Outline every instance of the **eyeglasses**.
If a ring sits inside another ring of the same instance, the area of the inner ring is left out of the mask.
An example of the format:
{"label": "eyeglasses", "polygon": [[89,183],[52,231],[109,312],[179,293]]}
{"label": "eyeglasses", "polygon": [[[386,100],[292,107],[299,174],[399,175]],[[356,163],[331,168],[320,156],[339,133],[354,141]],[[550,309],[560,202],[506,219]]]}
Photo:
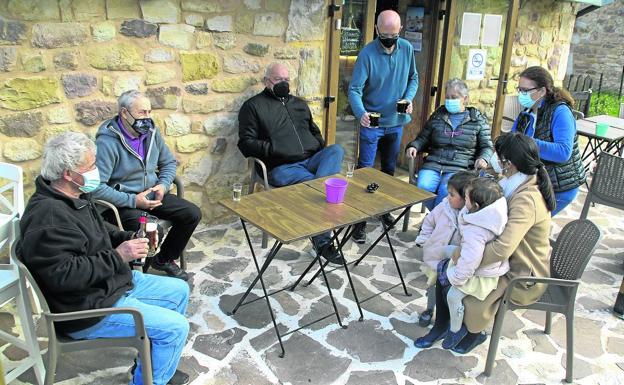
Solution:
{"label": "eyeglasses", "polygon": [[534,92],[530,92],[538,89],[542,87],[535,87],[527,89],[525,88],[517,87],[516,89],[519,94],[526,95],[532,94]]}

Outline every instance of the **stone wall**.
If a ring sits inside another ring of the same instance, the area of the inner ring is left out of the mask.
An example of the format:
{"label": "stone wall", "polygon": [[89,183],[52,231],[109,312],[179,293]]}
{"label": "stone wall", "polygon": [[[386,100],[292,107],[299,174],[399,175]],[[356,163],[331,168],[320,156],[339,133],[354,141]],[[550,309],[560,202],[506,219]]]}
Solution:
{"label": "stone wall", "polygon": [[[573,74],[597,73],[603,73],[602,89],[615,92],[619,90],[624,63],[624,50],[623,46],[624,36],[624,0],[615,0],[612,4],[597,9],[577,19],[572,37],[570,58],[568,66]],[[593,89],[597,89],[598,85],[594,83]]]}
{"label": "stone wall", "polygon": [[[578,3],[552,0],[541,1],[522,1],[522,6],[519,11],[518,21],[513,42],[509,81],[507,91],[514,95],[519,73],[529,66],[540,65],[549,70],[555,78],[556,82],[560,83],[565,76],[571,38],[575,20],[575,15],[579,8]],[[485,79],[480,81],[466,81],[471,90],[471,103],[484,111],[491,120],[493,116],[498,80],[491,80],[498,77],[500,62],[503,46],[503,30],[499,47],[486,47],[488,54]],[[474,46],[459,46],[459,33],[461,29],[461,17],[459,17],[451,66],[451,77],[465,78],[466,65],[469,48],[479,48]],[[506,22],[507,2],[498,0],[474,0],[463,4],[468,12],[503,14],[503,29]]]}
{"label": "stone wall", "polygon": [[116,97],[126,90],[139,88],[151,98],[154,119],[179,161],[178,173],[186,187],[186,197],[201,207],[207,220],[213,220],[224,214],[216,201],[230,194],[230,183],[245,179],[247,166],[237,147],[237,111],[244,100],[261,90],[264,67],[272,61],[285,61],[291,67],[291,77],[296,94],[308,99],[315,114],[323,112],[320,103],[325,25],[322,0],[0,0],[0,161],[16,163],[25,169],[26,197],[32,193],[34,176],[38,175],[43,142],[62,131],[77,130],[93,135],[102,121],[116,114]]}

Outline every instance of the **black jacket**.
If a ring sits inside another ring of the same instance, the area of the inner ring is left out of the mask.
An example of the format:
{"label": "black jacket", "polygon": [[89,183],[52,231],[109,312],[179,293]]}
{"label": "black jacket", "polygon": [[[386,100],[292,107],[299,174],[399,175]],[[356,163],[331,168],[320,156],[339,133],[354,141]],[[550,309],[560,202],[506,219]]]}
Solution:
{"label": "black jacket", "polygon": [[486,119],[476,108],[467,107],[468,114],[462,123],[456,128],[454,132],[463,132],[459,135],[452,136],[452,127],[445,107],[441,106],[433,113],[415,140],[408,144],[407,148],[414,147],[420,152],[425,151],[429,154],[425,159],[422,168],[435,170],[441,172],[465,170],[474,167],[475,159],[482,158],[489,162],[493,152],[493,147],[491,139],[491,131]]}
{"label": "black jacket", "polygon": [[271,90],[265,88],[262,92],[252,97],[243,104],[238,114],[239,126],[239,136],[238,147],[245,157],[253,156],[262,160],[270,169],[280,165],[300,161],[308,158],[324,147],[325,144],[318,127],[314,122],[309,107],[305,101],[292,95],[282,99],[275,96]]}
{"label": "black jacket", "polygon": [[[20,224],[22,238],[17,247],[18,254],[39,285],[52,311],[60,313],[110,307],[126,292],[132,288],[132,273],[128,264],[124,262],[114,248],[132,236],[131,232],[113,230],[105,224],[90,199],[90,194],[83,194],[80,199],[72,199],[50,187],[49,183],[40,176],[36,179],[36,189],[29,201]],[[77,331],[96,324],[101,318],[56,323],[59,330],[65,332]]]}

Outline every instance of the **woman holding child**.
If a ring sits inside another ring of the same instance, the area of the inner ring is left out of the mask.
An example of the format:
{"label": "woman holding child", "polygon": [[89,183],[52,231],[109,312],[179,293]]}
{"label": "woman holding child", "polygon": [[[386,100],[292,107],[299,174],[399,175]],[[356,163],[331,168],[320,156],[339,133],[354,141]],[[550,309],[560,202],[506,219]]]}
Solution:
{"label": "woman holding child", "polygon": [[[494,317],[509,280],[517,276],[549,277],[549,238],[551,218],[550,212],[555,208],[555,197],[547,171],[540,159],[538,147],[532,138],[518,133],[502,134],[496,142],[495,149],[501,164],[503,178],[499,183],[508,206],[507,223],[502,232],[484,233],[479,242],[474,239],[461,239],[459,252],[454,254],[453,263],[442,256],[437,267],[438,277],[436,283],[436,316],[434,325],[428,334],[415,340],[416,347],[426,348],[449,335],[444,345],[458,353],[467,353],[487,339],[483,331]],[[482,290],[472,291],[464,289],[465,282],[458,282],[452,269],[464,263],[462,259],[469,255],[469,259],[480,258],[478,249],[464,250],[463,246],[476,242],[484,245],[479,267],[470,269],[471,278],[492,276],[483,273],[484,269],[492,273],[491,267],[499,266],[497,273],[502,273],[508,263],[509,271],[497,278],[496,287],[489,286],[490,293],[485,296]],[[512,294],[512,301],[522,304],[534,303],[544,292],[544,286],[537,284],[516,288]],[[472,214],[476,212],[472,201],[478,195],[473,195],[481,182],[470,182],[469,187],[464,189],[467,206],[464,211]],[[446,296],[452,286],[465,294],[459,306],[456,299],[451,301],[455,312],[451,315]],[[463,319],[461,330],[448,332],[452,317],[457,320],[460,315]],[[494,205],[497,195],[493,194],[488,200]],[[486,226],[484,222],[474,225]],[[495,239],[485,244],[496,235]]]}
{"label": "woman holding child", "polygon": [[414,158],[421,152],[428,153],[418,173],[418,187],[437,194],[436,200],[424,203],[430,211],[442,201],[447,195],[447,184],[450,177],[458,171],[476,168],[486,168],[492,154],[491,131],[486,118],[479,110],[473,107],[468,107],[469,92],[466,83],[459,79],[451,79],[446,83],[445,92],[445,104],[434,111],[420,133],[406,148],[406,156]]}

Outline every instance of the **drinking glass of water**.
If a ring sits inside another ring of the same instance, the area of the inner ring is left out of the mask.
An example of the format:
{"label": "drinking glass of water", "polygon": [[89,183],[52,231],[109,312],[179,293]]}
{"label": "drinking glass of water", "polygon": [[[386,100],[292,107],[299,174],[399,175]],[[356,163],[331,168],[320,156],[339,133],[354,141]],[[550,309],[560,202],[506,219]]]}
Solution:
{"label": "drinking glass of water", "polygon": [[347,164],[346,177],[349,178],[353,177],[355,168],[355,163],[353,162],[347,162]]}
{"label": "drinking glass of water", "polygon": [[234,183],[232,186],[232,196],[234,201],[239,201],[241,200],[242,192],[242,187],[243,187],[241,183]]}

